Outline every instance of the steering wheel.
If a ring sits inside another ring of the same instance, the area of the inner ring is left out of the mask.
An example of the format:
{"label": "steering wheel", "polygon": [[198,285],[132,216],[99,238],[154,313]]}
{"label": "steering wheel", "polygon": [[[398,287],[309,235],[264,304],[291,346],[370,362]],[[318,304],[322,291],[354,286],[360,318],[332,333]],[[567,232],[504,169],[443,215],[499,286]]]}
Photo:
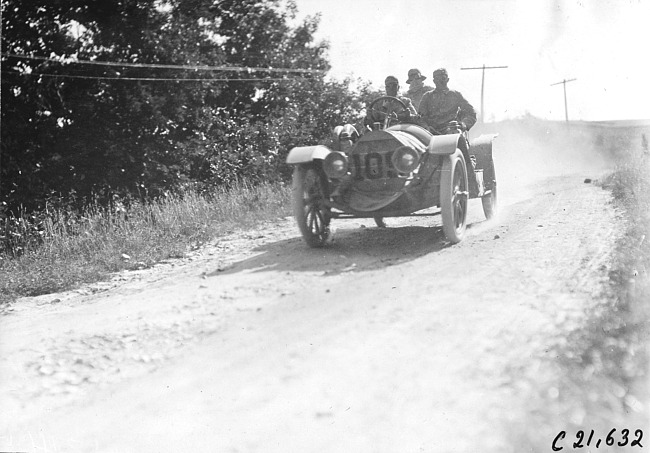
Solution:
{"label": "steering wheel", "polygon": [[[391,120],[397,120],[400,113],[404,112],[408,112],[408,108],[405,103],[396,97],[390,96],[381,96],[370,103],[368,110],[381,115],[383,117],[382,121],[384,122],[384,129],[390,126]],[[386,111],[375,108],[375,105],[383,101],[384,103],[383,107],[387,109]]]}

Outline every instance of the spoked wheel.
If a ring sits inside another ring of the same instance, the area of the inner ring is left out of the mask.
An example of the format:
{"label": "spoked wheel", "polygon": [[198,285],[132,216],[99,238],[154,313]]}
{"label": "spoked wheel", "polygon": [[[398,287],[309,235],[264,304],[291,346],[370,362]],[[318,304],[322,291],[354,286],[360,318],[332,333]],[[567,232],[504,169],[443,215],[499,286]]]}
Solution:
{"label": "spoked wheel", "polygon": [[323,173],[313,165],[298,165],[294,168],[293,177],[293,201],[294,215],[302,236],[310,247],[322,247],[326,242],[330,234],[329,224],[331,219],[329,208],[324,203],[328,196],[327,191],[327,181]]}
{"label": "spoked wheel", "polygon": [[441,214],[444,234],[449,241],[453,243],[459,242],[463,239],[466,229],[467,211],[469,194],[468,189],[467,169],[462,153],[457,149],[455,153],[447,157],[444,161],[441,175],[440,198]]}
{"label": "spoked wheel", "polygon": [[490,193],[482,197],[482,202],[484,213],[487,219],[492,219],[496,215],[498,207],[497,198],[497,186],[495,181]]}
{"label": "spoked wheel", "polygon": [[375,222],[378,228],[386,228],[386,225],[385,220],[383,217],[379,216],[375,216],[374,219]]}

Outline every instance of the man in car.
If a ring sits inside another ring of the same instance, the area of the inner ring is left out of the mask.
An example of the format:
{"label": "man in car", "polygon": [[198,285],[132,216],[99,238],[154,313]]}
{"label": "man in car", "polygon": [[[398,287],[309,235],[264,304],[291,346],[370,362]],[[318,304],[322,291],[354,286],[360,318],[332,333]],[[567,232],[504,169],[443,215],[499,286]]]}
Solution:
{"label": "man in car", "polygon": [[427,77],[422,75],[419,69],[414,68],[408,71],[408,78],[406,82],[409,86],[406,96],[411,100],[416,110],[419,110],[419,106],[422,98],[425,93],[434,89],[433,87],[424,84],[423,82]]}
{"label": "man in car", "polygon": [[417,112],[409,98],[398,95],[399,89],[399,83],[397,78],[393,76],[388,76],[385,80],[385,88],[386,96],[394,97],[402,101],[406,105],[407,109],[406,111],[398,102],[390,100],[386,100],[375,105],[373,110],[368,109],[365,120],[365,125],[373,128],[375,123],[383,124],[385,117],[387,113],[395,112],[400,121],[407,121],[417,117]]}
{"label": "man in car", "polygon": [[[477,121],[476,113],[472,105],[457,91],[448,89],[449,76],[446,69],[441,68],[433,71],[433,80],[436,88],[424,94],[419,107],[420,120],[422,124],[435,134],[443,134],[445,130],[452,123],[457,123],[463,132],[468,131]],[[475,157],[469,154],[469,145],[467,141],[467,147],[461,150],[465,158],[468,172],[468,181],[470,192],[478,192],[478,183],[474,172],[475,164]]]}
{"label": "man in car", "polygon": [[433,81],[436,87],[435,89],[424,94],[420,103],[418,111],[423,122],[435,133],[441,133],[451,121],[457,121],[463,131],[467,131],[476,123],[477,119],[476,113],[472,105],[464,98],[460,92],[448,88],[449,77],[446,69],[442,68],[433,71]]}

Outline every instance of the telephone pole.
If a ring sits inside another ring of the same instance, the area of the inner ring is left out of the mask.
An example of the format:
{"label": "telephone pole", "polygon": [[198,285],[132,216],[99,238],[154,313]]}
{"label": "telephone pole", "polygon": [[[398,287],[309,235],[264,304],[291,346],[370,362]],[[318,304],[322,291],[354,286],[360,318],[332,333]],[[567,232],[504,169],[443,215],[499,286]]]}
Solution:
{"label": "telephone pole", "polygon": [[484,123],[486,117],[484,109],[484,96],[485,74],[485,69],[497,69],[508,68],[508,66],[487,66],[483,63],[482,67],[473,67],[461,68],[461,70],[475,70],[479,69],[482,70],[481,98],[481,122]]}
{"label": "telephone pole", "polygon": [[565,120],[567,123],[569,122],[568,115],[567,99],[566,88],[566,83],[571,82],[577,80],[577,79],[573,78],[575,79],[565,79],[560,82],[554,83],[549,86],[559,85],[557,84],[563,84],[564,94],[565,115]]}

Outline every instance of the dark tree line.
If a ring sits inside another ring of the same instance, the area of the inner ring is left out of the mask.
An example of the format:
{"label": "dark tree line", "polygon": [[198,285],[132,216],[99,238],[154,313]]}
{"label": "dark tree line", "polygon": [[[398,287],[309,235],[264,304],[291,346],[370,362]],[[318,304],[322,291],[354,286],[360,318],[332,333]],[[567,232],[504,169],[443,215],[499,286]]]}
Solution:
{"label": "dark tree line", "polygon": [[[39,210],[53,196],[76,194],[79,200],[91,195],[105,197],[115,194],[150,197],[191,184],[200,188],[229,185],[242,178],[251,182],[287,178],[284,158],[291,147],[325,140],[334,125],[357,118],[366,89],[354,93],[347,81],[328,81],[327,43],[314,41],[318,16],[297,23],[295,4],[280,0],[6,0],[2,1],[2,106],[0,180],[0,202],[11,211],[20,205]],[[280,68],[310,71],[302,73],[272,70]],[[203,70],[207,67],[228,67],[232,70]],[[87,61],[111,64],[82,64],[74,61]],[[241,71],[241,67],[269,70]]]}

